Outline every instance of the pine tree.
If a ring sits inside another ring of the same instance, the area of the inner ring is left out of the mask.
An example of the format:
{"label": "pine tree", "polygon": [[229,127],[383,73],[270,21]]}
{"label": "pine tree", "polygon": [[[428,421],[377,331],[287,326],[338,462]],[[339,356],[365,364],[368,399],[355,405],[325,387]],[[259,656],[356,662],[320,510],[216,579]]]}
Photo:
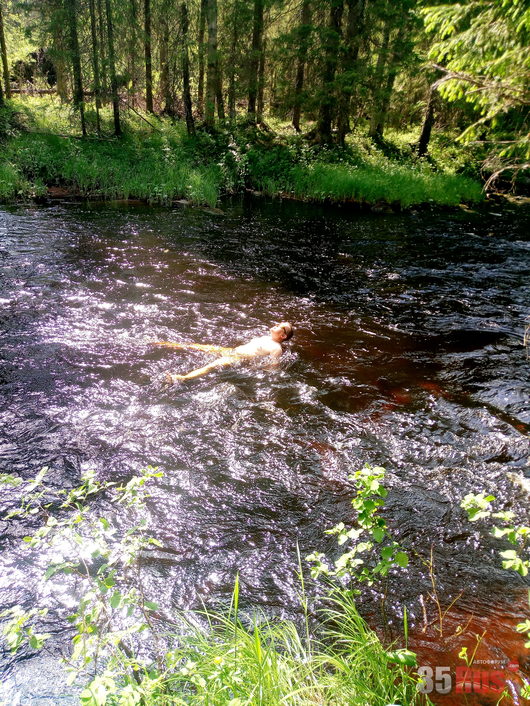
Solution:
{"label": "pine tree", "polygon": [[86,129],[84,105],[84,96],[81,67],[81,60],[79,46],[77,27],[77,14],[78,10],[76,0],[65,0],[65,7],[69,36],[70,57],[72,66],[74,86],[73,102],[76,109],[79,110],[80,115],[81,127],[83,136],[86,136]]}
{"label": "pine tree", "polygon": [[97,28],[96,15],[95,0],[89,0],[89,7],[91,34],[92,54],[92,63],[94,79],[94,90],[96,110],[96,125],[97,133],[100,134],[101,130],[100,119],[101,97],[101,91],[99,67]]}
{"label": "pine tree", "polygon": [[105,0],[106,14],[107,24],[108,57],[110,77],[112,102],[113,106],[114,132],[118,138],[122,134],[120,117],[119,102],[118,85],[116,71],[113,18],[111,0]]}
{"label": "pine tree", "polygon": [[254,123],[256,122],[256,108],[258,92],[258,78],[260,61],[263,50],[263,35],[264,13],[264,0],[254,0],[253,28],[252,35],[252,44],[249,65],[248,92],[248,107],[247,109],[249,120]]}
{"label": "pine tree", "polygon": [[4,81],[4,87],[5,95],[7,99],[11,98],[10,78],[5,37],[3,15],[3,4],[4,0],[0,0],[0,49],[2,65],[2,70]]}
{"label": "pine tree", "polygon": [[182,62],[183,84],[183,101],[187,130],[189,135],[195,135],[195,127],[192,109],[192,104],[190,84],[189,55],[188,47],[189,37],[189,25],[187,4],[185,0],[181,3],[182,48]]}
{"label": "pine tree", "polygon": [[205,125],[212,128],[215,122],[215,112],[216,96],[219,88],[218,67],[217,25],[217,0],[207,0],[206,12],[208,35],[207,60],[206,102],[205,107]]}
{"label": "pine tree", "polygon": [[302,0],[302,4],[300,18],[300,24],[297,31],[298,47],[296,79],[295,78],[292,124],[296,131],[300,132],[300,124],[302,104],[302,94],[304,86],[308,49],[309,39],[311,32],[311,0]]}
{"label": "pine tree", "polygon": [[324,35],[324,64],[322,75],[321,97],[317,129],[317,139],[323,143],[332,143],[332,122],[335,117],[336,97],[335,77],[338,64],[338,53],[341,39],[343,11],[344,7],[343,0],[329,0],[329,19],[327,29]]}
{"label": "pine tree", "polygon": [[151,24],[151,0],[144,0],[144,45],[145,67],[145,99],[147,112],[154,113],[153,98],[152,56],[151,47],[152,43]]}

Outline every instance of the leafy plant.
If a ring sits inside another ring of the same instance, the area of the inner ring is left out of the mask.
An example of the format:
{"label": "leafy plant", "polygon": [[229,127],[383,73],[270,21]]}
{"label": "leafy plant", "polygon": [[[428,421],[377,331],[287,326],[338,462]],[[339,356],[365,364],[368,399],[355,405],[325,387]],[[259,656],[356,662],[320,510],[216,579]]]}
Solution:
{"label": "leafy plant", "polygon": [[[110,517],[98,515],[91,508],[90,500],[97,495],[113,493],[112,502],[130,510],[141,509],[147,494],[146,483],[162,474],[149,467],[123,485],[108,481],[98,481],[91,470],[84,474],[81,485],[70,490],[55,490],[45,483],[50,469],[44,467],[32,481],[15,486],[21,497],[20,505],[7,515],[11,518],[41,517],[44,522],[33,535],[24,537],[24,542],[36,557],[54,555],[44,571],[44,579],[52,584],[51,589],[64,590],[67,576],[71,578],[68,588],[77,599],[77,609],[67,618],[74,630],[71,654],[65,661],[70,674],[70,684],[81,678],[90,681],[81,695],[82,703],[97,706],[106,703],[106,693],[129,693],[136,688],[138,671],[144,669],[129,644],[136,634],[149,629],[150,613],[158,607],[144,597],[131,580],[131,572],[140,551],[158,542],[146,536],[144,519],[121,533]],[[7,620],[2,629],[11,650],[15,652],[26,642],[33,649],[40,649],[50,635],[36,630],[32,622],[46,615],[46,611],[35,609],[26,612],[18,605],[1,614]]]}
{"label": "leafy plant", "polygon": [[[467,511],[469,521],[474,522],[481,520],[496,520],[491,529],[491,533],[494,537],[506,540],[516,548],[498,552],[502,558],[502,565],[505,569],[515,571],[525,578],[530,572],[530,527],[516,522],[516,514],[511,511],[494,511],[492,505],[496,498],[495,496],[483,492],[476,494],[468,493],[461,502],[461,507]],[[526,634],[528,639],[525,644],[525,648],[530,648],[530,619],[518,624],[516,628],[519,633]],[[530,683],[526,683],[523,694],[524,698],[530,698]]]}
{"label": "leafy plant", "polygon": [[483,519],[492,519],[500,521],[492,527],[491,534],[497,538],[504,538],[517,549],[510,549],[500,552],[503,568],[514,570],[523,577],[528,575],[530,568],[529,540],[530,536],[530,527],[515,522],[516,516],[513,511],[500,511],[494,512],[492,508],[492,502],[496,500],[495,496],[482,493],[468,494],[463,498],[461,505],[467,512],[469,521],[473,522]]}
{"label": "leafy plant", "polygon": [[486,187],[506,171],[513,179],[529,170],[530,144],[528,129],[528,90],[530,10],[527,3],[520,0],[486,0],[463,3],[452,0],[442,5],[436,4],[422,8],[426,29],[434,38],[429,53],[430,58],[437,62],[436,67],[445,75],[437,82],[442,96],[450,102],[465,102],[474,108],[475,119],[460,136],[461,141],[484,140],[484,134],[489,130],[487,143],[490,153],[484,165],[490,175]]}
{"label": "leafy plant", "polygon": [[[368,204],[385,203],[408,207],[421,203],[457,204],[463,201],[477,201],[482,197],[479,183],[454,172],[455,159],[448,159],[436,172],[428,165],[415,161],[401,150],[398,157],[391,158],[360,135],[349,136],[347,149],[311,146],[300,137],[277,136],[241,127],[234,131],[200,132],[194,137],[187,136],[182,124],[149,115],[150,127],[131,114],[124,123],[124,136],[120,141],[112,138],[78,140],[70,110],[48,100],[26,97],[13,102],[14,108],[25,120],[24,130],[12,128],[8,134],[0,165],[0,201],[45,195],[45,186],[60,186],[86,197],[144,199],[149,202],[169,205],[177,199],[185,199],[196,204],[216,205],[221,193],[239,193],[248,187],[272,195],[286,195],[301,199],[338,202],[349,201]],[[101,113],[104,124],[111,121],[110,109],[104,108]]]}
{"label": "leafy plant", "polygon": [[[396,541],[392,539],[384,519],[378,514],[388,493],[382,482],[386,473],[385,468],[366,466],[349,477],[357,485],[357,491],[352,501],[353,506],[357,512],[357,527],[348,528],[342,522],[325,533],[337,536],[339,546],[349,543],[352,547],[340,556],[331,568],[324,554],[315,552],[306,558],[312,565],[312,574],[315,578],[321,575],[341,577],[347,575],[360,582],[372,584],[376,578],[386,576],[392,567],[397,566],[404,568],[408,565],[408,556]],[[368,562],[372,550],[375,550],[375,560]]]}
{"label": "leafy plant", "polygon": [[[18,512],[11,512],[12,519],[42,518],[42,526],[24,541],[27,547],[46,560],[45,580],[64,594],[65,586],[78,597],[76,609],[68,618],[73,632],[71,653],[66,659],[70,681],[85,684],[79,699],[84,706],[165,706],[169,705],[216,706],[270,705],[305,706],[311,702],[332,706],[382,706],[397,701],[411,705],[431,703],[417,692],[418,678],[411,672],[416,656],[406,649],[387,650],[358,613],[353,592],[338,588],[329,598],[324,616],[323,641],[309,631],[307,599],[302,585],[305,626],[302,632],[293,621],[267,618],[261,611],[240,611],[238,579],[235,584],[231,605],[226,611],[179,612],[170,618],[161,616],[156,604],[146,599],[138,584],[136,564],[140,552],[157,543],[146,535],[144,521],[121,530],[123,509],[142,515],[149,482],[161,474],[150,467],[121,486],[109,481],[98,481],[92,471],[83,476],[81,486],[68,490],[54,490],[48,482],[49,470],[44,468],[33,481],[15,484],[9,479],[11,490],[22,502]],[[39,630],[36,625],[46,614],[38,607],[26,612],[17,606],[2,615],[10,619],[2,627],[9,646],[14,652],[27,642],[32,649],[40,649],[49,635]],[[356,506],[366,527],[371,527],[369,495],[385,496],[381,486],[374,482],[380,474],[374,468],[371,481],[364,469]],[[96,513],[90,501],[102,495],[116,512]],[[164,618],[164,629],[153,617]]]}

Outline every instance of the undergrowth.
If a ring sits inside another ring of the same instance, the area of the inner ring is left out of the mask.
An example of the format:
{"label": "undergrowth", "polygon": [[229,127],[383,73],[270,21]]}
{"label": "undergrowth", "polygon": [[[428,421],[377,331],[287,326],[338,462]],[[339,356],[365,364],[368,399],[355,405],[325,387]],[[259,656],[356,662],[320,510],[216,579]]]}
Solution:
{"label": "undergrowth", "polygon": [[239,193],[245,189],[306,200],[374,204],[385,203],[400,208],[426,203],[454,205],[462,201],[478,201],[482,197],[479,182],[462,173],[465,165],[449,157],[444,160],[419,160],[399,135],[385,145],[376,146],[365,137],[351,135],[344,149],[311,146],[301,136],[268,132],[241,124],[234,129],[227,127],[212,133],[199,131],[193,139],[187,135],[183,123],[132,112],[124,113],[124,137],[119,140],[112,137],[110,109],[102,111],[103,140],[94,136],[94,114],[87,112],[90,138],[79,139],[76,114],[55,100],[26,97],[12,102],[0,117],[0,139],[3,154],[0,158],[0,201],[43,195],[47,187],[58,186],[82,196],[107,199],[137,199],[168,205],[179,199],[214,207],[223,193]]}

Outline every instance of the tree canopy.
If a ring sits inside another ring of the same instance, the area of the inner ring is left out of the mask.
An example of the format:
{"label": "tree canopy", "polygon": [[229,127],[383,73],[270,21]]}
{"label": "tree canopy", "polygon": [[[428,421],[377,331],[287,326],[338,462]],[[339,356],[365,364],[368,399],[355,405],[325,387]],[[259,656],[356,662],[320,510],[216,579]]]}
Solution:
{"label": "tree canopy", "polygon": [[[101,131],[100,108],[112,104],[115,135],[121,134],[120,111],[142,109],[184,120],[191,135],[201,122],[211,131],[217,124],[234,126],[237,120],[262,125],[273,118],[291,122],[295,131],[305,131],[310,142],[343,145],[351,129],[359,129],[380,144],[388,128],[417,129],[424,116],[429,128],[422,132],[420,153],[426,153],[431,129],[437,125],[460,132],[463,140],[479,141],[493,148],[489,172],[528,166],[529,43],[530,11],[528,0],[473,0],[469,2],[426,3],[420,0],[229,0],[220,4],[217,0],[0,0],[3,17],[3,92],[33,90],[57,92],[62,101],[70,101],[79,114],[81,132]],[[23,58],[14,49],[22,34],[32,48]],[[433,91],[440,95],[435,103]]]}
{"label": "tree canopy", "polygon": [[450,102],[464,99],[472,105],[477,117],[462,133],[462,139],[476,139],[488,131],[496,148],[491,151],[490,162],[495,175],[506,169],[517,170],[528,167],[530,159],[530,139],[528,121],[528,108],[530,101],[530,4],[524,0],[477,0],[465,3],[456,2],[422,8],[421,12],[425,20],[425,32],[434,34],[435,40],[429,51],[429,56],[444,75],[438,82],[440,94]]}

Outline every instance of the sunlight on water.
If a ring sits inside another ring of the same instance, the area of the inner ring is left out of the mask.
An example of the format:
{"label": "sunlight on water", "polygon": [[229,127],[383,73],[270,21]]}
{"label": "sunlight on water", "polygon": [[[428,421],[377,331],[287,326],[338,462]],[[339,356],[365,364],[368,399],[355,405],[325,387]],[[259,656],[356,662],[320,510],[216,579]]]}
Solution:
{"label": "sunlight on water", "polygon": [[[235,204],[224,218],[197,212],[90,206],[16,208],[2,215],[0,311],[3,335],[0,470],[28,477],[45,464],[54,468],[57,485],[74,486],[83,470],[94,468],[101,477],[123,479],[150,463],[164,471],[149,504],[154,532],[165,546],[144,559],[147,582],[165,607],[189,607],[228,596],[239,571],[245,600],[285,614],[297,611],[296,542],[303,553],[335,546],[323,530],[352,516],[348,473],[368,462],[386,466],[391,490],[386,515],[394,533],[417,552],[407,576],[391,587],[398,629],[400,604],[410,604],[411,627],[421,629],[423,614],[417,597],[428,593],[421,562],[434,544],[441,594],[449,596],[466,586],[461,610],[474,611],[487,593],[495,617],[505,610],[506,573],[496,571],[493,553],[476,558],[473,535],[457,506],[464,493],[484,489],[528,507],[524,487],[510,479],[528,471],[528,425],[530,418],[526,355],[521,343],[528,303],[527,237],[517,216],[503,215],[503,234],[485,238],[489,225],[470,215],[375,217],[266,203],[250,208]],[[162,382],[166,371],[184,373],[213,359],[205,353],[156,348],[149,342],[164,340],[233,346],[267,331],[272,322],[288,319],[297,329],[279,368],[239,365],[167,388]],[[4,604],[31,603],[36,581],[21,574],[15,527],[4,523]]]}

